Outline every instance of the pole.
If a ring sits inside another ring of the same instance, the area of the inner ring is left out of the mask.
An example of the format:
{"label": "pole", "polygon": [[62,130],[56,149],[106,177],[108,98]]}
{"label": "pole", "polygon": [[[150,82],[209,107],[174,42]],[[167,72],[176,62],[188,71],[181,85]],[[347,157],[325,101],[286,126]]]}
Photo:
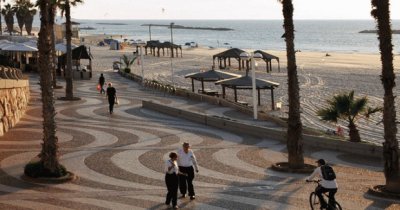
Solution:
{"label": "pole", "polygon": [[252,82],[252,90],[253,106],[253,110],[254,120],[257,120],[257,109],[258,103],[257,103],[256,86],[256,82],[255,67],[255,63],[254,54],[252,51],[250,58],[251,58]]}
{"label": "pole", "polygon": [[149,24],[149,32],[150,40],[149,41],[153,40],[151,38],[151,26],[153,25]]}
{"label": "pole", "polygon": [[141,65],[141,69],[142,83],[141,81],[143,87],[144,83],[144,71],[143,56],[143,47],[141,44],[140,49]]}
{"label": "pole", "polygon": [[173,36],[172,29],[174,24],[173,21],[170,25],[171,31],[171,54],[170,58],[171,74],[171,82],[173,87],[174,85],[174,80],[173,76],[174,76],[173,64],[172,60],[173,56]]}

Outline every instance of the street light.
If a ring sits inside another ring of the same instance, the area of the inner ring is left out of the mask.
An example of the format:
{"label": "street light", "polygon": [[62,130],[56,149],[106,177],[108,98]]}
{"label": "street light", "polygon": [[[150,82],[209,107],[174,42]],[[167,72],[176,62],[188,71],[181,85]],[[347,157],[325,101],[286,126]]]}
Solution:
{"label": "street light", "polygon": [[255,121],[257,118],[257,105],[258,107],[256,92],[256,79],[255,70],[256,60],[259,60],[263,58],[262,54],[258,53],[250,52],[252,53],[244,52],[240,54],[240,58],[244,60],[250,60],[251,62],[252,80],[252,89],[253,107],[253,114]]}
{"label": "street light", "polygon": [[140,51],[140,55],[141,73],[142,80],[141,82],[143,86],[144,83],[144,75],[143,58],[143,48],[146,44],[146,42],[141,40],[137,40],[132,43],[134,47],[139,47]]}
{"label": "street light", "polygon": [[174,55],[173,50],[173,31],[172,33],[173,25],[176,23],[172,22],[170,23],[171,37],[171,54],[170,58],[171,74],[171,80],[172,86],[174,86],[174,82],[173,75],[174,75],[173,66],[172,59]]}

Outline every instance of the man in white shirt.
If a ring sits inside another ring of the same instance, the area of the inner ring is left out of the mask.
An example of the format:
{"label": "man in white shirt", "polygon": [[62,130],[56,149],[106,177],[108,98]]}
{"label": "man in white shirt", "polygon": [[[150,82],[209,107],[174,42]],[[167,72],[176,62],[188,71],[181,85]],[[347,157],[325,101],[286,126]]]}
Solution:
{"label": "man in white shirt", "polygon": [[317,161],[318,165],[318,166],[309,177],[306,178],[306,181],[309,182],[316,176],[320,178],[321,178],[320,184],[316,189],[315,191],[320,201],[321,207],[320,209],[329,209],[327,203],[323,197],[322,193],[329,192],[329,206],[334,206],[335,200],[335,195],[337,191],[338,186],[335,178],[331,180],[329,180],[325,179],[322,173],[322,169],[320,169],[326,165],[326,163],[324,159],[320,159]]}
{"label": "man in white shirt", "polygon": [[179,171],[185,174],[187,174],[187,176],[181,175],[179,175],[179,188],[182,195],[181,198],[185,198],[186,197],[186,193],[188,190],[188,196],[189,194],[191,200],[195,199],[195,194],[193,184],[194,174],[194,170],[195,170],[197,174],[199,172],[196,158],[193,152],[190,148],[190,144],[186,142],[182,144],[182,149],[178,149],[178,161]]}

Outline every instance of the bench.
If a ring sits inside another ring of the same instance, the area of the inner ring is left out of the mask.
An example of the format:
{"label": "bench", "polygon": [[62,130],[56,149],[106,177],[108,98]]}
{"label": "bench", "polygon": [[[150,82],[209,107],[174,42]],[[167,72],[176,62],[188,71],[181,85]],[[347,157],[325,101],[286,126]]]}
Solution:
{"label": "bench", "polygon": [[237,101],[237,103],[244,106],[248,106],[248,102],[242,101]]}
{"label": "bench", "polygon": [[219,94],[217,90],[207,89],[201,90],[203,89],[199,89],[198,92],[199,93],[201,93],[212,96],[219,96]]}

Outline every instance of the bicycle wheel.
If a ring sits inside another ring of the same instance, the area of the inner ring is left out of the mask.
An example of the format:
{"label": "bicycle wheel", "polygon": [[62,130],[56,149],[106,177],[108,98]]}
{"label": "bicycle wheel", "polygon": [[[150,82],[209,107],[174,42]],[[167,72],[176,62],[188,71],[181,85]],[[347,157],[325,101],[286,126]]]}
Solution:
{"label": "bicycle wheel", "polygon": [[315,210],[319,209],[320,205],[319,204],[319,199],[315,193],[316,192],[312,192],[310,195],[309,201],[310,203],[311,210]]}
{"label": "bicycle wheel", "polygon": [[342,210],[342,208],[339,203],[335,201],[335,205],[334,209],[337,210]]}

